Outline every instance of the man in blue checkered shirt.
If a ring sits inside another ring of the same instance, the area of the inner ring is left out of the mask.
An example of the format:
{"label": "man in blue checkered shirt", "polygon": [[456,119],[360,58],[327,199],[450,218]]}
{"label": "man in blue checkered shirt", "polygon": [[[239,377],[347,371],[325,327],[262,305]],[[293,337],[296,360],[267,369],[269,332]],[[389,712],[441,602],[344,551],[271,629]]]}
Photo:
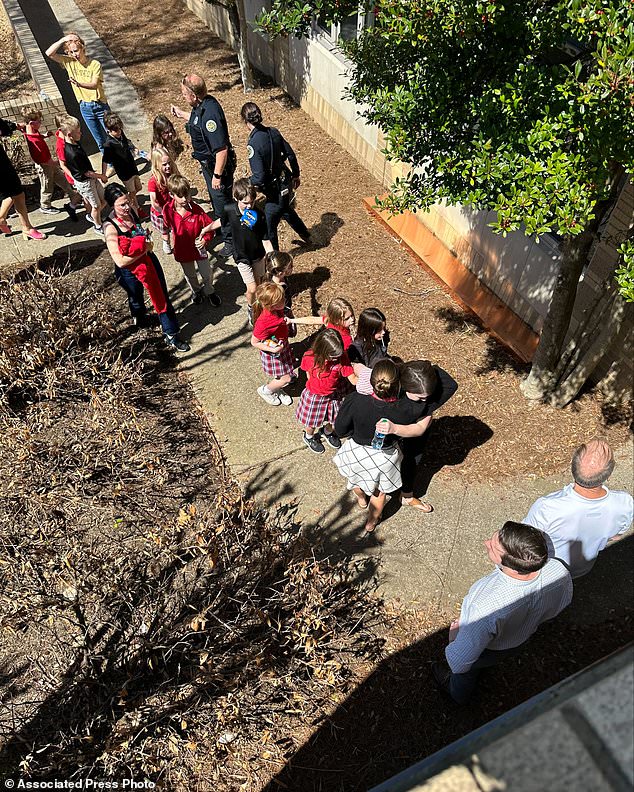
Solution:
{"label": "man in blue checkered shirt", "polygon": [[513,654],[532,636],[540,624],[557,616],[571,601],[573,588],[570,573],[560,561],[548,557],[548,549],[544,533],[526,524],[508,521],[485,542],[488,558],[497,566],[494,571],[474,584],[463,601],[460,617],[451,624],[448,645],[445,651],[447,663],[433,663],[432,672],[438,686],[460,704],[466,703],[473,693],[481,669],[496,664],[506,655]]}

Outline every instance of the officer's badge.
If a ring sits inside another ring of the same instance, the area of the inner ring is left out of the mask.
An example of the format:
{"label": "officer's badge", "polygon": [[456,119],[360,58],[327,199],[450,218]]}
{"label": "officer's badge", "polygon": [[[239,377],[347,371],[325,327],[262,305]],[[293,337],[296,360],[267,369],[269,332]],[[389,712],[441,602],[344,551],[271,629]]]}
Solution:
{"label": "officer's badge", "polygon": [[252,146],[250,145],[247,146],[247,151],[248,157],[249,159],[253,157],[254,155],[254,150]]}
{"label": "officer's badge", "polygon": [[211,133],[215,132],[217,128],[217,123],[213,120],[211,119],[206,122],[206,130]]}

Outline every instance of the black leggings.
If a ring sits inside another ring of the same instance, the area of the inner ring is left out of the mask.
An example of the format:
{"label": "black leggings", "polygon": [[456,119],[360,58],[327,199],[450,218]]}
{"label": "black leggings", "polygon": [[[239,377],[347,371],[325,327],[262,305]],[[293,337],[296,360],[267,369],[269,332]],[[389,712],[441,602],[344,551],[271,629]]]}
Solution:
{"label": "black leggings", "polygon": [[404,438],[402,441],[403,458],[401,464],[402,492],[408,493],[412,493],[416,476],[417,469],[425,452],[425,448],[427,443],[427,432],[421,436],[413,438]]}

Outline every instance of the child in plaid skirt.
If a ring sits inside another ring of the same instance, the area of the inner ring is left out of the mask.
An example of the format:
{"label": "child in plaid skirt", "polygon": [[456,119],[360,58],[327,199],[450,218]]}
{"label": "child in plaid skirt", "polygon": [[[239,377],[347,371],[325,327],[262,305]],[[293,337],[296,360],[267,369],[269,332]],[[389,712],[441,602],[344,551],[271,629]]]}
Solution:
{"label": "child in plaid skirt", "polygon": [[301,369],[307,372],[308,378],[296,412],[296,418],[304,428],[303,441],[312,452],[319,454],[325,453],[325,448],[320,437],[320,430],[323,425],[325,438],[330,446],[337,449],[341,447],[341,442],[334,432],[333,424],[339,410],[340,400],[338,396],[341,381],[347,378],[353,385],[357,378],[344,350],[344,344],[340,333],[333,329],[324,329],[316,338],[310,350],[306,352],[301,361]]}
{"label": "child in plaid skirt", "polygon": [[271,406],[292,405],[292,398],[282,389],[292,381],[295,366],[291,349],[288,340],[288,327],[284,312],[285,308],[284,291],[281,285],[271,282],[257,286],[254,307],[254,324],[251,345],[259,350],[263,371],[270,381],[257,389],[258,395]]}

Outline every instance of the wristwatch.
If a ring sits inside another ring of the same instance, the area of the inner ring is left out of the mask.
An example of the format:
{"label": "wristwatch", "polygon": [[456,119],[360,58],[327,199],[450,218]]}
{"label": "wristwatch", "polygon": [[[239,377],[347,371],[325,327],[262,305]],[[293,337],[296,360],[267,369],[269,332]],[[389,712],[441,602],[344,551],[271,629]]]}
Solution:
{"label": "wristwatch", "polygon": [[222,179],[223,174],[218,174],[214,172],[213,174],[214,178]]}

